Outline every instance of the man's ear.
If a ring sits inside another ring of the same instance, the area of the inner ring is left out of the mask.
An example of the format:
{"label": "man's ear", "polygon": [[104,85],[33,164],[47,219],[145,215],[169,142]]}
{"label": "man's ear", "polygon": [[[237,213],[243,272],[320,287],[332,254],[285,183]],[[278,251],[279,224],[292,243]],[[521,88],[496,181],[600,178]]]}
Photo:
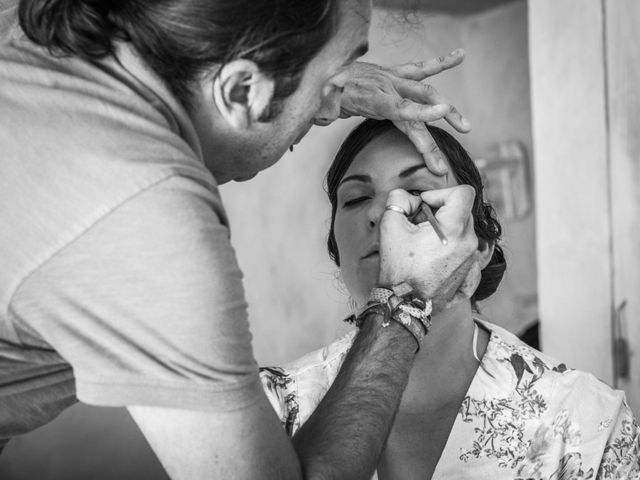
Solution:
{"label": "man's ear", "polygon": [[213,96],[217,109],[225,120],[236,129],[247,129],[262,116],[273,99],[274,87],[273,79],[265,75],[254,62],[248,60],[240,59],[227,63],[221,67],[213,82]]}
{"label": "man's ear", "polygon": [[478,241],[478,250],[476,255],[478,260],[479,264],[481,270],[487,266],[491,259],[493,255],[495,246],[495,242],[486,240],[479,238]]}

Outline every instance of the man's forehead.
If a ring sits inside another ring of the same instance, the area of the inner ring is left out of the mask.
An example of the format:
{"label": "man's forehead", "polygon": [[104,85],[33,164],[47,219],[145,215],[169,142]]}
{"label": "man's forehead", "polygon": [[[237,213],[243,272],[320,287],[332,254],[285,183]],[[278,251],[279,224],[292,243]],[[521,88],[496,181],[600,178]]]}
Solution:
{"label": "man's forehead", "polygon": [[346,40],[354,42],[354,48],[367,41],[370,21],[371,17],[371,4],[370,0],[343,0],[339,2],[338,12],[339,18],[337,36],[341,37]]}

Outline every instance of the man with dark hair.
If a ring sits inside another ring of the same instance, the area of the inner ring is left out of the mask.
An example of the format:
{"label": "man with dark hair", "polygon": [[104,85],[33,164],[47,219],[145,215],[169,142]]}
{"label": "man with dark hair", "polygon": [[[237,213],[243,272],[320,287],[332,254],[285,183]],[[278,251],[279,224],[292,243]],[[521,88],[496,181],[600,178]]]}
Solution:
{"label": "man with dark hair", "polygon": [[[399,321],[391,321],[377,309],[368,313],[358,338],[319,413],[316,429],[289,442],[261,388],[253,355],[241,278],[217,186],[231,180],[242,181],[275,163],[312,125],[327,125],[342,115],[386,117],[397,121],[432,121],[444,117],[461,130],[468,128],[462,118],[443,98],[420,80],[456,64],[462,59],[460,53],[426,64],[407,65],[391,70],[353,61],[366,50],[371,5],[365,0],[311,1],[304,4],[317,18],[295,17],[298,2],[285,2],[274,10],[270,2],[175,0],[165,2],[98,2],[93,0],[21,1],[20,22],[28,38],[20,35],[0,46],[0,440],[40,427],[78,399],[93,405],[126,406],[172,478],[366,478],[375,469],[417,349],[414,338]],[[477,244],[469,214],[474,193],[463,187],[441,192],[439,218],[450,242],[445,249],[431,229],[413,227],[398,211],[413,213],[420,202],[404,191],[392,192],[381,230],[381,287],[395,288],[406,302],[409,297],[439,309],[458,291],[464,296],[473,291],[479,275],[472,256]],[[277,34],[301,35],[296,41],[314,41],[286,89],[280,71],[271,70],[263,53],[275,43],[286,60],[295,64],[296,52],[287,51]],[[277,32],[268,43],[249,34],[263,28],[259,19],[289,15],[301,24],[299,32]],[[432,139],[412,123],[402,127],[424,152],[428,165],[438,171],[438,152],[431,149]],[[237,37],[248,43],[238,52],[234,28],[245,29]]]}

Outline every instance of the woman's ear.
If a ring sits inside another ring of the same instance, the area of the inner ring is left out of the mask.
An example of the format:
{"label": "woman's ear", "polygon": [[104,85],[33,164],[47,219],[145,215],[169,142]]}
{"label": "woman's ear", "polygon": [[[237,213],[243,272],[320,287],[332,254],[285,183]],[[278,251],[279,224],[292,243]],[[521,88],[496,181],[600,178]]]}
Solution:
{"label": "woman's ear", "polygon": [[495,247],[495,242],[486,240],[479,238],[478,241],[478,246],[477,257],[479,264],[481,270],[483,270],[489,263],[493,255]]}
{"label": "woman's ear", "polygon": [[254,62],[243,59],[238,59],[223,65],[213,79],[213,99],[220,114],[234,129],[247,129],[262,116],[273,99],[274,87],[274,80],[263,73]]}

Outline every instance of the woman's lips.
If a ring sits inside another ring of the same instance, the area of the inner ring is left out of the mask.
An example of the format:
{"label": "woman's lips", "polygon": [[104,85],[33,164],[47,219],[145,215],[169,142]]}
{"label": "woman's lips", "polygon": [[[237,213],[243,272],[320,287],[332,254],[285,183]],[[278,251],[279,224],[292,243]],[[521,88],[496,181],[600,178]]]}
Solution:
{"label": "woman's lips", "polygon": [[366,259],[375,258],[379,257],[379,252],[380,251],[377,250],[373,251],[361,258]]}

